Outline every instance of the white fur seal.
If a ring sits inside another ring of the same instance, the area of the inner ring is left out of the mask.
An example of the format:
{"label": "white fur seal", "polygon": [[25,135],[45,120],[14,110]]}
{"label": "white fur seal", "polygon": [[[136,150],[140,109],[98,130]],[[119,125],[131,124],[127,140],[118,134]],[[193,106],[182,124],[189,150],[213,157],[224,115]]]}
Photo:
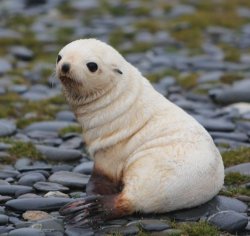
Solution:
{"label": "white fur seal", "polygon": [[213,198],[222,187],[224,179],[224,169],[222,159],[209,134],[199,123],[184,111],[169,101],[155,90],[136,68],[129,63],[112,47],[95,39],[81,39],[68,44],[60,51],[57,60],[56,73],[63,86],[63,90],[67,100],[72,107],[83,130],[84,139],[91,157],[94,159],[94,169],[86,190],[89,196],[61,208],[60,213],[65,216],[69,224],[80,225],[88,223],[97,223],[104,220],[116,218],[136,212],[153,213],[159,213],[197,206]]}

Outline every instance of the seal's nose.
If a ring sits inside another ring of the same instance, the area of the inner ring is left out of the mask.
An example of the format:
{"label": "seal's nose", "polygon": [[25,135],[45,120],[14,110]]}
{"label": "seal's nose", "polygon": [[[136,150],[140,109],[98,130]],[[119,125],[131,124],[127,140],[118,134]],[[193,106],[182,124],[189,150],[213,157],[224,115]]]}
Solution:
{"label": "seal's nose", "polygon": [[70,64],[66,63],[64,63],[61,68],[62,72],[65,73],[69,72],[70,68]]}

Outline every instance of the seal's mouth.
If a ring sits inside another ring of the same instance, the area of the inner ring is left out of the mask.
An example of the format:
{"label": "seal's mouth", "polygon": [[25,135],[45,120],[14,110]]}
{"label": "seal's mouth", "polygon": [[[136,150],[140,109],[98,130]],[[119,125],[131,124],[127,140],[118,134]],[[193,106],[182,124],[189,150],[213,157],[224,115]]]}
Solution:
{"label": "seal's mouth", "polygon": [[82,83],[71,77],[63,75],[59,76],[59,78],[61,81],[65,86],[70,85],[78,85],[78,86],[82,85]]}

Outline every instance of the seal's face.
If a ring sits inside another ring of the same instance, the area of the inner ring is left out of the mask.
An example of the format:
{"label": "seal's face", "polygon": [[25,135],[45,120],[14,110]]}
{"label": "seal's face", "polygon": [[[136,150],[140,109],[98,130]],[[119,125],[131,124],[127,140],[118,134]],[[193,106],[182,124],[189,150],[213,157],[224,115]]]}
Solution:
{"label": "seal's face", "polygon": [[65,46],[59,53],[57,58],[56,71],[56,76],[60,79],[65,90],[71,95],[77,97],[87,95],[89,96],[89,94],[104,89],[111,84],[117,82],[117,76],[122,76],[123,72],[118,66],[118,63],[123,64],[123,59],[121,55],[111,47],[97,40],[93,39],[84,39],[80,40],[74,41]]}

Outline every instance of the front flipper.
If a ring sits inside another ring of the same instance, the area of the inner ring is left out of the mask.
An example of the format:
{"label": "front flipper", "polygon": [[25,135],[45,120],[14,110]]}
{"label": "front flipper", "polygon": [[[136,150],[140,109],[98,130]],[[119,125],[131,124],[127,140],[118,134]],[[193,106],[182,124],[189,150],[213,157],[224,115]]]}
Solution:
{"label": "front flipper", "polygon": [[82,226],[95,226],[101,224],[105,219],[105,211],[103,208],[103,204],[102,202],[103,196],[99,195],[92,195],[84,198],[82,198],[71,203],[67,204],[60,209],[59,212],[61,215],[65,217],[64,220],[67,224],[73,227]]}
{"label": "front flipper", "polygon": [[95,228],[102,224],[104,221],[119,218],[126,215],[133,213],[132,207],[129,201],[121,194],[115,194],[113,195],[93,195],[87,196],[76,201],[68,204],[62,207],[59,211],[60,214],[65,217],[65,221],[69,226],[74,227],[86,227],[91,226]]}

